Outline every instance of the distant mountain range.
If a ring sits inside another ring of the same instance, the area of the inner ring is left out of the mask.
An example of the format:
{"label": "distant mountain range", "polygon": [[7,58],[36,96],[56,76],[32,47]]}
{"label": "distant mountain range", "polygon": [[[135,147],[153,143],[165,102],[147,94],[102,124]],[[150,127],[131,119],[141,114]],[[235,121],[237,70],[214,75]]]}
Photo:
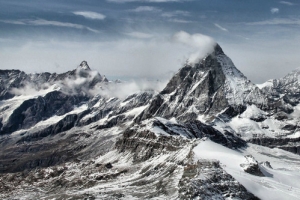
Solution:
{"label": "distant mountain range", "polygon": [[213,52],[195,64],[185,64],[170,80],[162,91],[147,90],[132,94],[123,99],[105,95],[104,91],[109,90],[109,85],[124,83],[120,81],[111,82],[104,76],[90,69],[85,60],[75,69],[62,74],[50,73],[30,74],[17,70],[0,70],[0,197],[4,199],[231,199],[299,199],[300,193],[299,179],[300,157],[300,70],[293,71],[280,79],[274,79],[259,85],[254,84],[241,73],[224,53],[220,46],[216,45]]}

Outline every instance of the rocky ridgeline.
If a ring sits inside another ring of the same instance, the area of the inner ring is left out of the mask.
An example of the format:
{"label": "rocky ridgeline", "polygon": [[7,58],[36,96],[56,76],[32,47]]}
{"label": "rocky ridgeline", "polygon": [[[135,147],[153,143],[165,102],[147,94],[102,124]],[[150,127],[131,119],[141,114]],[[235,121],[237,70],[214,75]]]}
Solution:
{"label": "rocky ridgeline", "polygon": [[[222,169],[217,161],[201,160],[195,163],[190,151],[203,139],[209,139],[228,148],[237,149],[248,146],[244,138],[249,142],[273,148],[277,147],[294,153],[299,154],[299,137],[289,137],[298,131],[298,118],[296,114],[299,101],[298,73],[290,74],[280,80],[272,80],[259,87],[252,83],[239,71],[225,54],[218,44],[214,51],[195,64],[187,64],[176,73],[162,91],[141,91],[122,99],[105,95],[101,91],[107,90],[109,84],[123,84],[119,81],[111,82],[97,72],[91,70],[85,60],[76,69],[62,74],[51,73],[29,74],[16,70],[0,70],[0,171],[2,180],[8,180],[7,185],[0,181],[1,198],[19,198],[22,193],[24,185],[32,184],[33,190],[50,187],[49,193],[39,192],[40,197],[52,196],[52,198],[110,198],[114,199],[126,197],[149,198],[190,199],[194,198],[209,199],[215,198],[222,199],[230,198],[239,199],[257,199]],[[259,168],[249,160],[243,166],[247,172],[258,175]],[[97,194],[79,193],[69,195],[75,191],[88,189],[97,187]],[[13,189],[18,182],[22,182],[15,195]],[[270,122],[279,126],[278,130],[265,123]],[[281,131],[285,134],[279,138],[278,135]],[[36,196],[28,190],[26,194]],[[107,188],[108,184],[116,187]],[[239,123],[233,125],[234,120]],[[29,89],[34,92],[25,92]]]}
{"label": "rocky ridgeline", "polygon": [[22,92],[14,92],[17,90],[23,90],[27,88],[25,87],[30,87],[30,89],[35,90],[47,89],[52,85],[57,84],[61,87],[66,86],[70,86],[70,84],[77,86],[71,81],[75,81],[79,78],[84,78],[87,80],[78,86],[82,89],[86,88],[90,89],[99,83],[104,82],[108,82],[105,76],[100,75],[99,73],[90,69],[86,61],[83,61],[76,69],[60,74],[47,72],[43,73],[26,74],[25,72],[18,70],[0,70],[0,100],[10,99]]}

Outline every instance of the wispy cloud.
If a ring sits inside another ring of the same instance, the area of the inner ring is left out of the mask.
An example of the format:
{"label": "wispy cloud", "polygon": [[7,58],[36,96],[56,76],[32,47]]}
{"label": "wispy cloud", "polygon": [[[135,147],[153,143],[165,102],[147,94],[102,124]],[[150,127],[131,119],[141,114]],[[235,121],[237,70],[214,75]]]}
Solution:
{"label": "wispy cloud", "polygon": [[52,21],[47,20],[43,19],[31,20],[27,20],[21,19],[23,20],[0,20],[0,22],[9,24],[24,25],[42,26],[52,26],[63,27],[79,29],[85,29],[95,33],[98,33],[99,31],[83,25],[71,23],[66,22]]}
{"label": "wispy cloud", "polygon": [[82,16],[88,19],[99,20],[103,20],[107,17],[106,16],[100,13],[88,11],[77,11],[72,13],[76,15]]}
{"label": "wispy cloud", "polygon": [[225,28],[216,23],[214,25],[218,28],[223,31],[227,32],[229,31]]}
{"label": "wispy cloud", "polygon": [[274,14],[279,13],[279,9],[277,8],[271,8],[271,10],[270,10],[272,14]]}
{"label": "wispy cloud", "polygon": [[185,23],[183,24],[189,23],[193,23],[194,21],[187,20],[174,18],[175,19],[171,19],[167,20],[170,22],[179,23]]}
{"label": "wispy cloud", "polygon": [[262,21],[256,22],[246,23],[249,25],[300,25],[300,19],[291,19],[281,18],[277,18],[275,19]]}
{"label": "wispy cloud", "polygon": [[151,6],[140,6],[136,8],[129,11],[136,12],[158,12],[162,10],[155,7]]}
{"label": "wispy cloud", "polygon": [[167,12],[164,13],[160,16],[165,17],[169,17],[169,18],[177,16],[189,16],[190,14],[191,13],[187,11],[175,10],[177,11]]}
{"label": "wispy cloud", "polygon": [[0,20],[0,22],[10,24],[21,25],[25,25],[27,24],[22,21],[16,20]]}
{"label": "wispy cloud", "polygon": [[182,23],[186,24],[189,23],[193,23],[194,21],[183,19],[179,18],[182,17],[191,15],[190,14],[190,12],[186,11],[178,10],[170,12],[165,12],[161,14],[161,16],[167,18],[167,21],[175,23]]}
{"label": "wispy cloud", "polygon": [[278,3],[284,4],[290,6],[296,5],[294,3],[286,1],[281,1]]}
{"label": "wispy cloud", "polygon": [[124,34],[135,38],[144,39],[152,38],[154,36],[152,35],[147,33],[139,32],[132,32],[128,33],[124,33]]}

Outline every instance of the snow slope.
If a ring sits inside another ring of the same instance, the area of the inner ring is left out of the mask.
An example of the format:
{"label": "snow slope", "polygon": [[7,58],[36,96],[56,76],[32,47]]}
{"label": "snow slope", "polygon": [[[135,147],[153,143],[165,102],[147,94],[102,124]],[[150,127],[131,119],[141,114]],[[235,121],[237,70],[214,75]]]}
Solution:
{"label": "snow slope", "polygon": [[[300,199],[300,185],[298,184],[300,179],[300,157],[291,153],[278,149],[271,149],[269,148],[251,144],[245,149],[233,150],[208,140],[200,142],[201,143],[194,148],[195,159],[205,159],[218,160],[221,162],[223,169],[231,175],[244,186],[249,191],[261,199],[284,200],[282,199],[291,200],[295,200]],[[261,177],[245,173],[240,165],[246,160],[244,156],[250,154],[259,162],[269,161],[273,169],[260,165],[260,169],[264,173],[265,177]]]}
{"label": "snow slope", "polygon": [[224,87],[225,93],[230,105],[243,105],[246,103],[252,102],[256,104],[261,104],[265,103],[264,97],[262,93],[260,91],[255,84],[254,84],[243,75],[235,66],[231,59],[224,54],[218,54],[217,59],[221,66],[224,74],[226,78]]}

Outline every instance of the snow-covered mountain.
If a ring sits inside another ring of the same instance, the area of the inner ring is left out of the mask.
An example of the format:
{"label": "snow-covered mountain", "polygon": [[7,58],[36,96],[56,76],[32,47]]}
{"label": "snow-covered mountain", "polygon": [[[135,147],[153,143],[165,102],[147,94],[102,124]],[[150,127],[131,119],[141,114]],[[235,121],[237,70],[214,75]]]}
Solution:
{"label": "snow-covered mountain", "polygon": [[197,120],[212,121],[221,113],[225,113],[232,117],[244,111],[247,105],[255,104],[260,106],[266,104],[265,96],[259,88],[245,77],[234,65],[230,59],[223,52],[220,46],[217,45],[213,53],[204,58],[194,65],[188,64],[181,68],[178,73],[174,75],[165,88],[155,98],[150,105],[145,111],[141,117],[142,120],[150,117],[157,116],[168,118],[174,117],[181,121]]}
{"label": "snow-covered mountain", "polygon": [[300,108],[299,101],[299,71],[293,72],[282,79],[272,80],[260,85],[255,85],[242,74],[224,53],[220,46],[216,45],[213,52],[194,64],[185,64],[171,79],[163,90],[158,92],[151,90],[140,91],[123,98],[107,95],[111,84],[125,84],[120,81],[108,81],[106,77],[91,69],[85,60],[74,70],[61,74],[52,73],[30,74],[16,70],[0,70],[0,196],[4,199],[250,199],[299,199],[300,189],[297,183],[300,177],[300,136],[298,128]]}

